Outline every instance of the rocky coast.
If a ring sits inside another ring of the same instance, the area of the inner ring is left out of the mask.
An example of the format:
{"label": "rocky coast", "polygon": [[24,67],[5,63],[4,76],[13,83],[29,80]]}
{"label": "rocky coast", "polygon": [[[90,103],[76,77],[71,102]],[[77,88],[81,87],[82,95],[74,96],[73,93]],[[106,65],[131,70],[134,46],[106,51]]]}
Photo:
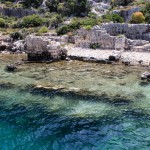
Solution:
{"label": "rocky coast", "polygon": [[102,50],[96,49],[96,50],[84,48],[72,47],[70,47],[68,51],[68,56],[73,59],[81,60],[86,61],[93,61],[98,62],[103,61],[103,62],[109,60],[110,55],[115,57],[120,59],[118,60],[120,60],[118,64],[123,63],[128,63],[128,65],[142,66],[149,67],[150,65],[150,53],[148,52],[137,52],[125,51],[107,50]]}

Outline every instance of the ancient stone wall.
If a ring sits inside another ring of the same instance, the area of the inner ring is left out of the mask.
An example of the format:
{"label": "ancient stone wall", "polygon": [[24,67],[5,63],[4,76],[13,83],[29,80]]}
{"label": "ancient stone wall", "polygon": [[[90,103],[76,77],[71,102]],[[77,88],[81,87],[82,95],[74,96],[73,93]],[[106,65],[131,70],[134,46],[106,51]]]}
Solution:
{"label": "ancient stone wall", "polygon": [[[25,40],[27,50],[28,58],[29,61],[40,61],[44,60],[42,61],[57,60],[64,59],[67,55],[67,51],[63,48],[61,46],[61,42],[58,42],[51,39],[51,36],[41,36],[29,35]],[[62,39],[63,41],[63,37],[58,38],[59,40]],[[57,37],[54,39],[57,40]]]}
{"label": "ancient stone wall", "polygon": [[22,17],[34,14],[38,13],[37,12],[33,10],[18,8],[1,8],[0,6],[0,14],[10,17],[13,17],[11,16],[18,18],[22,18]]}
{"label": "ancient stone wall", "polygon": [[[95,46],[99,46],[96,48],[100,49],[115,50],[122,50],[141,51],[150,51],[150,42],[145,40],[136,39],[132,40],[127,38],[123,35],[112,36],[108,33],[107,33],[106,29],[101,26],[94,26],[92,30],[88,30],[82,29],[78,30],[77,34],[74,38],[74,39],[76,46],[86,48],[91,48],[91,44]],[[110,30],[111,32],[111,27]],[[135,32],[134,30],[133,32]]]}
{"label": "ancient stone wall", "polygon": [[132,14],[136,12],[139,12],[141,8],[136,6],[137,7],[130,7],[118,10],[118,9],[113,10],[112,13],[114,14],[118,14],[122,17],[123,17],[125,22],[127,23],[131,21]]}
{"label": "ancient stone wall", "polygon": [[108,24],[103,24],[99,27],[101,27],[107,30],[108,33],[112,36],[116,36],[122,34],[126,36],[127,38],[132,39],[140,39],[150,41],[150,24],[128,24],[124,23],[126,24],[114,23],[106,23]]}
{"label": "ancient stone wall", "polygon": [[80,47],[84,47],[89,48],[91,44],[95,44],[99,45],[99,48],[102,49],[111,49],[124,50],[125,42],[125,37],[120,37],[110,36],[105,29],[103,29],[97,26],[98,27],[96,27],[91,30],[79,29],[77,35],[79,36],[76,36],[75,40],[75,44]]}

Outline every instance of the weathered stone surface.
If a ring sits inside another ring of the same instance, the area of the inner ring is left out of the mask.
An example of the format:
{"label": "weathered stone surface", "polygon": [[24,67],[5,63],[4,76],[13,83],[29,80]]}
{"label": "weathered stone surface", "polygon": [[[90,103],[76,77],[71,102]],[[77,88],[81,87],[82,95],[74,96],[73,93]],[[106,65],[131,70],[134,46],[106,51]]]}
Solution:
{"label": "weathered stone surface", "polygon": [[[62,49],[62,44],[63,43],[64,43],[63,38],[62,39],[62,43],[61,42],[61,37],[55,38],[55,41],[53,37],[49,36],[42,36],[28,35],[26,39],[26,47],[28,55],[28,60],[31,61],[45,61],[56,60],[65,59],[67,55],[67,51],[63,48]],[[59,40],[60,42],[58,42],[58,38]]]}
{"label": "weathered stone surface", "polygon": [[99,28],[94,28],[91,30],[80,29],[77,34],[79,36],[76,36],[75,43],[77,46],[89,48],[90,46],[90,44],[97,43],[101,49],[115,49],[115,45],[116,37],[112,36],[109,35],[106,30]]}
{"label": "weathered stone surface", "polygon": [[111,7],[110,2],[111,4],[111,0],[88,0],[89,3],[92,8],[91,11],[96,14],[100,16],[107,13],[108,11]]}
{"label": "weathered stone surface", "polygon": [[12,51],[15,52],[17,51],[22,52],[25,50],[25,45],[24,40],[18,40],[20,41],[15,41],[13,44]]}
{"label": "weathered stone surface", "polygon": [[23,18],[22,17],[30,15],[38,13],[34,10],[19,8],[4,8],[0,7],[0,14],[11,17],[12,16],[19,18]]}
{"label": "weathered stone surface", "polygon": [[[149,40],[141,40],[140,37],[143,37],[144,33],[145,35],[146,30],[148,35],[148,29],[149,25],[145,24],[139,25],[131,25],[130,24],[131,28],[127,25],[129,24],[114,24],[110,23],[108,24],[101,24],[103,25],[93,27],[91,30],[81,29],[77,31],[77,35],[75,36],[74,37],[74,42],[76,45],[77,46],[84,48],[90,48],[90,45],[93,44],[99,45],[98,48],[101,49],[105,49],[112,50],[110,49],[117,50],[122,50],[143,51],[149,51],[150,49],[150,44]],[[136,38],[130,39],[125,36],[126,34],[134,37],[135,36],[133,35],[140,34],[139,39],[138,36],[136,40]],[[124,32],[124,35],[120,35],[118,34],[123,34]],[[143,27],[144,25],[144,29]]]}
{"label": "weathered stone surface", "polygon": [[107,24],[102,24],[100,27],[105,29],[111,36],[116,36],[120,34],[126,35],[124,36],[130,39],[140,39],[150,41],[150,25],[148,24],[129,24],[123,23],[125,24],[117,23],[105,23]]}

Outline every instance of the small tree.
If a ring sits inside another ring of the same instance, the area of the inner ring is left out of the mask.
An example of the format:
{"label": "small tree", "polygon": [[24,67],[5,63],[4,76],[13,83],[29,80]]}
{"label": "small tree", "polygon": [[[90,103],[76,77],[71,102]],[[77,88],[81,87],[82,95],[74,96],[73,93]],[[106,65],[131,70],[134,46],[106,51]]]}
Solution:
{"label": "small tree", "polygon": [[5,25],[5,20],[2,18],[0,18],[0,27],[5,27],[6,23]]}
{"label": "small tree", "polygon": [[145,21],[145,18],[142,12],[136,12],[132,14],[132,18],[131,23],[137,23],[135,24],[142,23]]}

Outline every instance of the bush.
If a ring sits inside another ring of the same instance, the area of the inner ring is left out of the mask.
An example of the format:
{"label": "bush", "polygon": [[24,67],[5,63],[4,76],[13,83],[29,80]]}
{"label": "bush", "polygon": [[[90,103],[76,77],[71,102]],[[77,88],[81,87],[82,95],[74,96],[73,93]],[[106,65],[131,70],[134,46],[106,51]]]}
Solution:
{"label": "bush", "polygon": [[89,25],[82,27],[87,30],[91,30],[92,28],[92,26]]}
{"label": "bush", "polygon": [[145,20],[149,25],[150,23],[150,13],[147,13],[145,16]]}
{"label": "bush", "polygon": [[123,23],[124,21],[124,20],[120,15],[116,14],[107,14],[103,16],[103,21],[106,22],[111,22],[111,21],[115,23]]}
{"label": "bush", "polygon": [[100,45],[97,43],[91,43],[90,46],[91,49],[95,49],[100,48]]}
{"label": "bush", "polygon": [[6,1],[5,3],[6,7],[13,7],[13,3],[9,1]]}
{"label": "bush", "polygon": [[4,19],[2,18],[0,18],[0,27],[5,27],[6,24]]}
{"label": "bush", "polygon": [[61,27],[60,27],[56,30],[57,34],[57,35],[61,35],[65,34],[69,32],[72,32],[73,30],[69,25],[65,25]]}
{"label": "bush", "polygon": [[135,24],[142,23],[145,21],[145,18],[142,12],[136,12],[132,14],[132,18],[131,23],[137,23]]}
{"label": "bush", "polygon": [[38,32],[39,33],[47,33],[49,31],[47,27],[44,26],[40,28]]}
{"label": "bush", "polygon": [[101,20],[97,19],[89,18],[79,19],[75,18],[69,25],[65,25],[61,27],[60,26],[57,30],[57,34],[60,35],[65,34],[69,32],[73,32],[73,31],[78,29],[82,27],[86,27],[85,28],[87,27],[89,29],[96,25],[100,24]]}
{"label": "bush", "polygon": [[145,21],[148,23],[150,23],[150,2],[146,3],[145,7],[143,7],[142,11],[145,16]]}
{"label": "bush", "polygon": [[10,34],[10,37],[14,40],[18,40],[23,39],[23,37],[21,33],[19,32],[14,32]]}
{"label": "bush", "polygon": [[37,8],[42,4],[43,0],[25,0],[23,3],[24,6],[28,8],[29,7],[33,7]]}
{"label": "bush", "polygon": [[63,0],[64,1],[60,0],[46,0],[46,4],[50,11],[51,12],[57,12],[61,14],[69,16],[73,15],[78,16],[84,16],[88,14],[89,11],[90,13],[90,7],[88,1],[89,0],[65,0],[67,1]]}
{"label": "bush", "polygon": [[36,14],[28,16],[27,16],[23,18],[22,22],[22,26],[25,27],[35,27],[39,26],[43,24],[43,19],[38,15],[34,15]]}

